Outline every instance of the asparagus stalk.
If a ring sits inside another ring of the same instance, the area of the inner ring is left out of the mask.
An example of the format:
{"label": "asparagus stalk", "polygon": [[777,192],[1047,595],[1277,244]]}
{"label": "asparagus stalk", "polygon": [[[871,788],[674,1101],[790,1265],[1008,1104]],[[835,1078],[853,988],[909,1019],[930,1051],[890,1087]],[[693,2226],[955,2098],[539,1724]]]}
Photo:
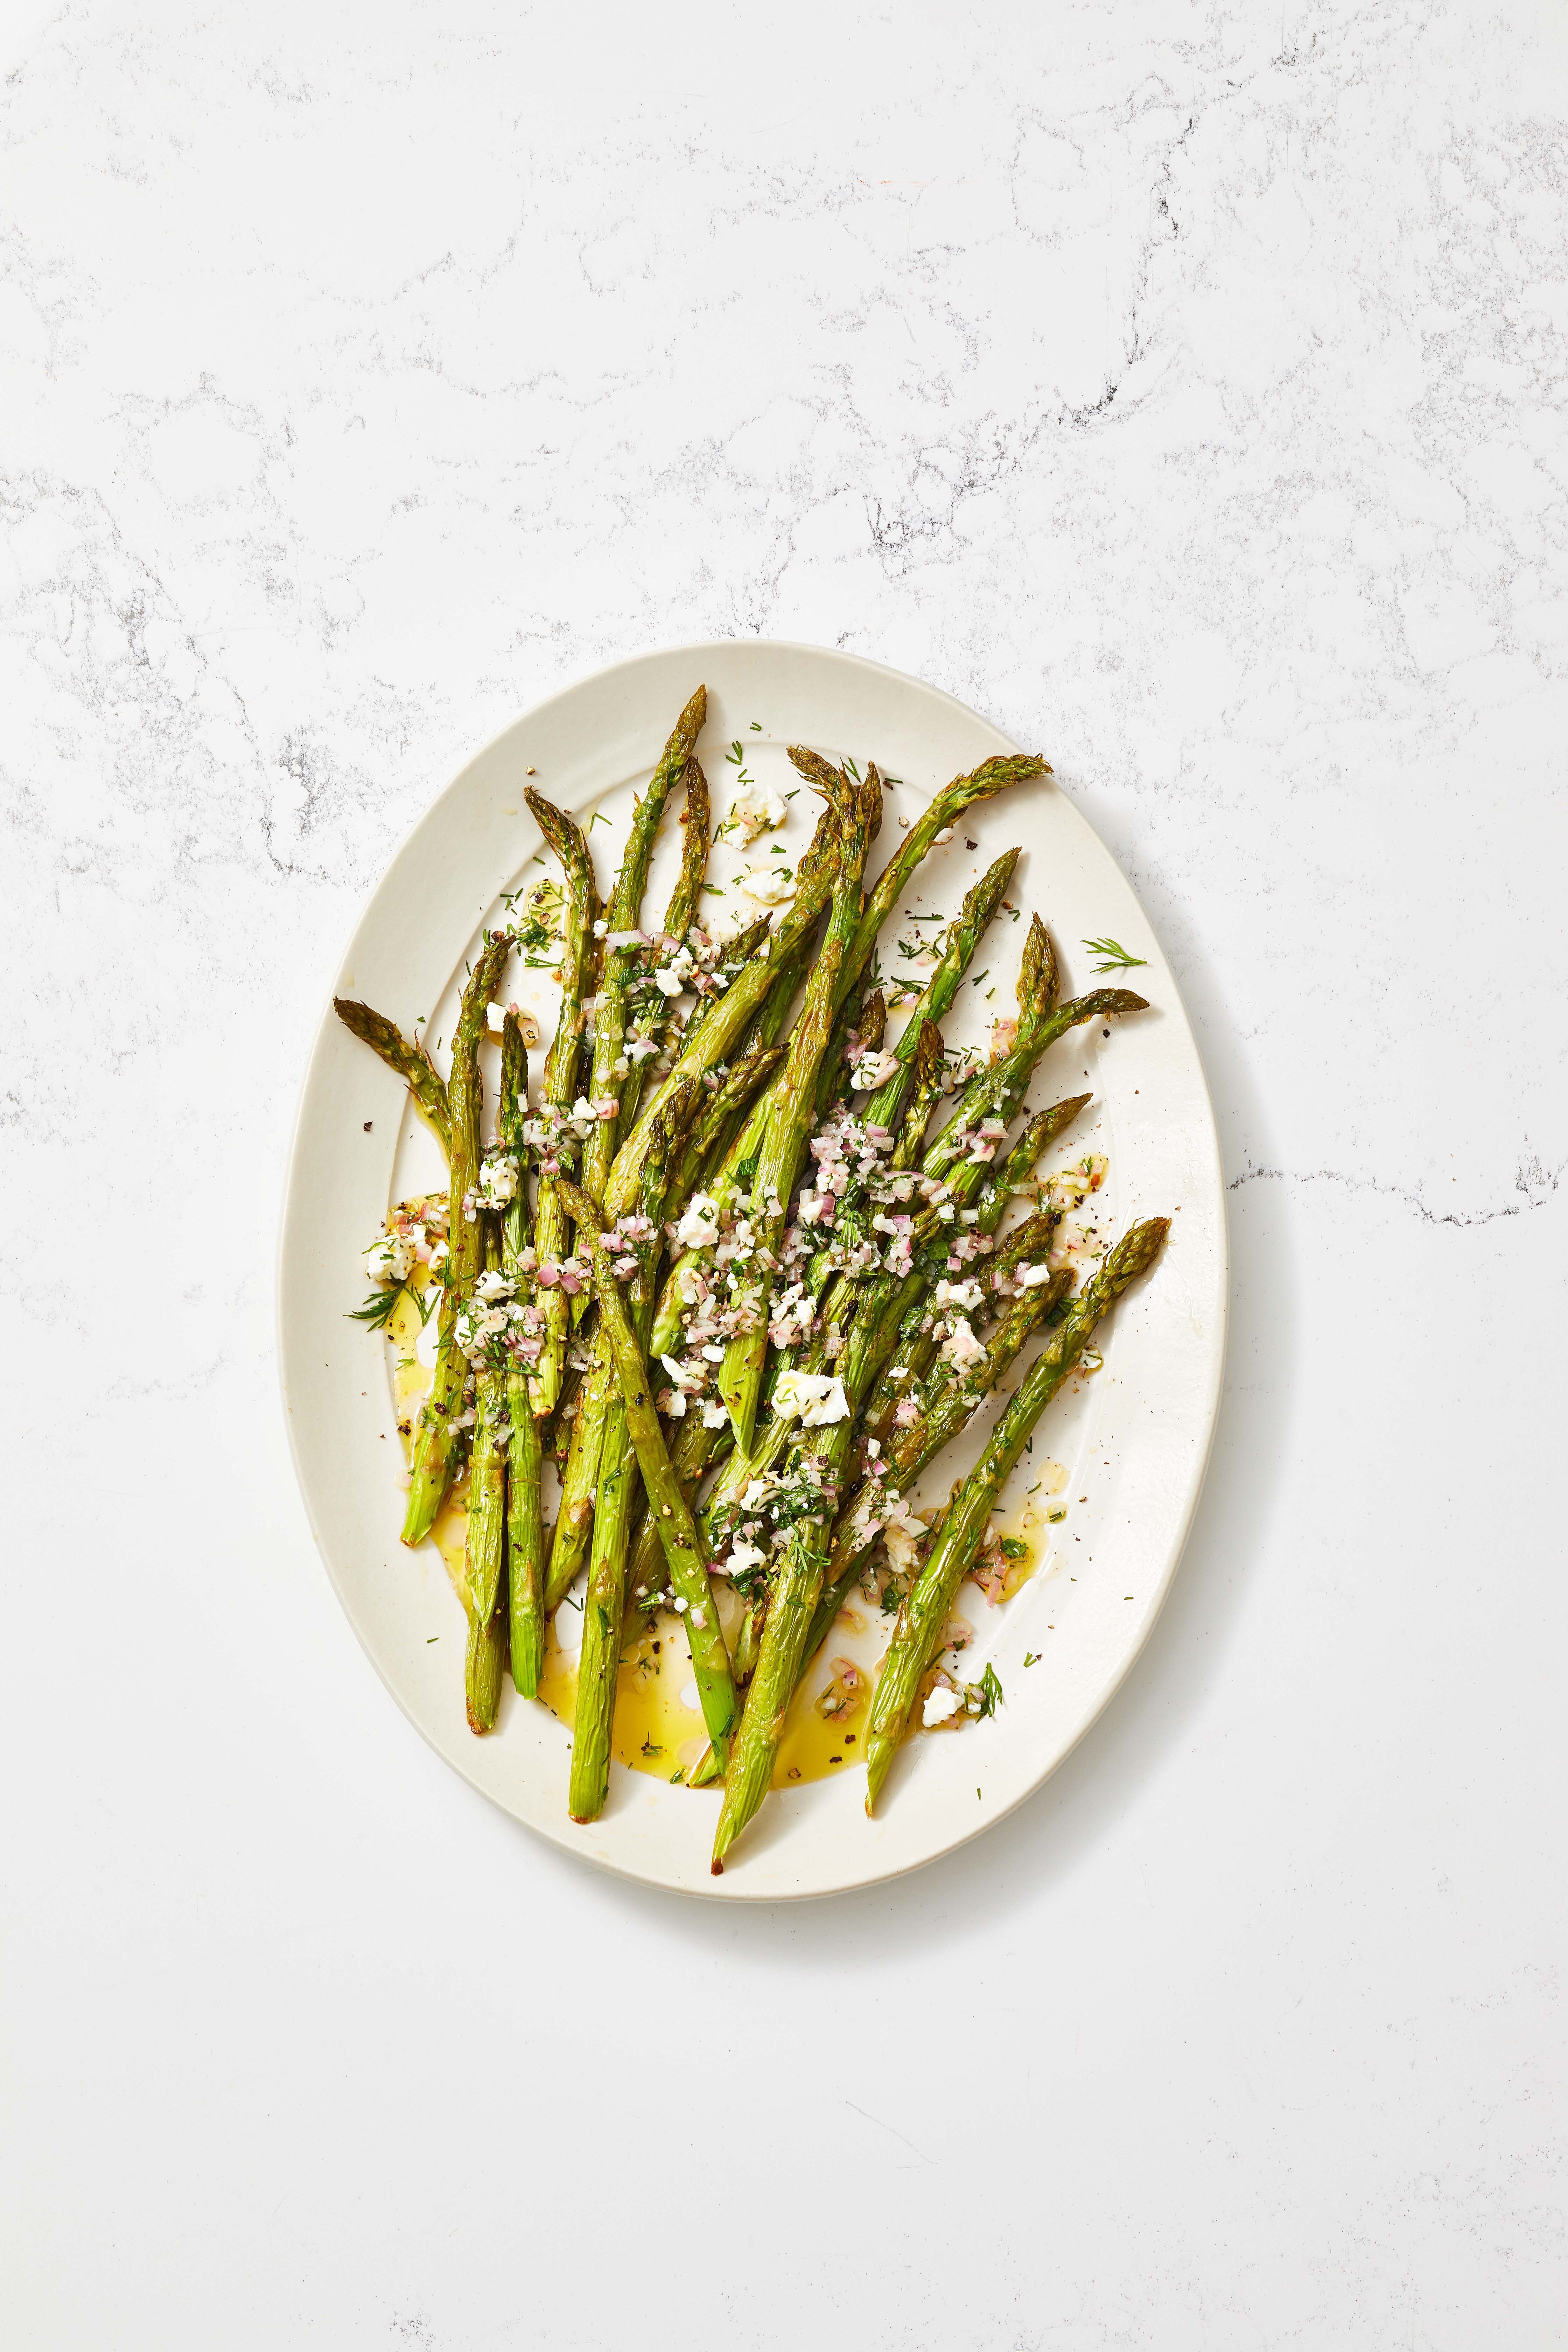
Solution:
{"label": "asparagus stalk", "polygon": [[936,970],[931,973],[895,1049],[900,1066],[871,1097],[865,1111],[865,1121],[892,1128],[901,1113],[923,1023],[939,1023],[951,1005],[984,933],[1001,904],[1021,852],[1016,846],[1003,853],[965,895],[958,916],[949,929]]}
{"label": "asparagus stalk", "polygon": [[[530,787],[526,792],[528,804],[562,867],[564,877],[560,1009],[555,1034],[545,1061],[541,1105],[563,1116],[570,1111],[575,1098],[582,1053],[583,1003],[593,950],[592,929],[597,904],[592,860],[584,835],[574,821]],[[558,1289],[544,1293],[545,1339],[540,1360],[537,1411],[542,1419],[552,1412],[560,1401],[569,1321],[569,1301]],[[556,1175],[540,1171],[534,1223],[535,1245],[542,1257],[558,1258],[566,1253],[568,1224],[560,1208]]]}
{"label": "asparagus stalk", "polygon": [[448,1252],[439,1313],[437,1354],[431,1391],[421,1412],[415,1439],[410,1488],[401,1540],[414,1547],[429,1533],[455,1472],[453,1415],[459,1410],[468,1367],[452,1337],[457,1312],[468,1295],[479,1265],[482,1233],[468,1202],[479,1172],[480,1099],[478,1043],[511,944],[509,934],[497,932],[485,940],[468,980],[454,1035],[447,1092],[450,1119]]}
{"label": "asparagus stalk", "polygon": [[671,1460],[653,1402],[647,1360],[611,1265],[611,1254],[587,1197],[573,1194],[571,1207],[593,1256],[595,1290],[615,1361],[623,1408],[648,1500],[648,1518],[662,1546],[678,1608],[683,1617],[704,1719],[710,1741],[721,1759],[725,1756],[738,1709],[729,1657],[709,1579],[710,1560]]}
{"label": "asparagus stalk", "polygon": [[874,1690],[867,1726],[868,1812],[872,1811],[903,1734],[918,1685],[939,1644],[955,1594],[975,1555],[994,1503],[1044,1409],[1071,1371],[1092,1331],[1118,1297],[1155,1259],[1168,1230],[1169,1219],[1143,1221],[1124,1235],[1064,1313],[1001,1417],[978,1461],[948,1509],[931,1555],[900,1610]]}
{"label": "asparagus stalk", "polygon": [[[629,1486],[637,1475],[635,1459],[627,1458],[623,1442],[613,1455],[600,1486],[594,1524],[587,1587],[584,1603],[584,1633],[578,1668],[567,1808],[573,1820],[584,1823],[598,1817],[607,1792],[613,1717],[621,1641]],[[616,1403],[609,1411],[605,1426],[624,1442],[625,1418]]]}
{"label": "asparagus stalk", "polygon": [[943,788],[912,825],[868,895],[854,944],[845,964],[847,985],[858,982],[884,923],[902,896],[915,870],[941,834],[954,826],[966,809],[1015,782],[1028,781],[1051,772],[1046,761],[1035,756],[1018,754],[993,758]]}
{"label": "asparagus stalk", "polygon": [[[801,1673],[805,1645],[828,1561],[828,1528],[824,1521],[806,1520],[792,1528],[770,1593],[756,1665],[748,1686],[744,1709],[730,1758],[711,1864],[713,1874],[721,1874],[724,1855],[766,1796],[788,1707]],[[847,1456],[853,1431],[852,1418],[829,1429],[812,1433],[813,1443],[805,1449],[815,1456],[825,1478],[837,1475]]]}
{"label": "asparagus stalk", "polygon": [[[702,767],[693,752],[684,772],[685,805],[681,813],[682,842],[681,865],[664,919],[663,936],[683,944],[695,919],[706,871],[711,839],[711,809],[708,785]],[[635,1127],[647,1068],[647,1057],[630,1062],[620,1086],[619,1134],[629,1137]],[[639,1034],[660,1043],[669,1034],[673,1010],[667,1001],[655,1024],[644,1023]]]}
{"label": "asparagus stalk", "polygon": [[[488,1360],[475,1368],[476,1418],[469,1460],[468,1509],[465,1543],[465,1595],[468,1616],[465,1686],[468,1728],[479,1736],[491,1731],[496,1722],[501,1677],[500,1656],[505,1636],[503,1571],[506,1517],[506,1457],[503,1434],[507,1375]],[[487,1269],[499,1270],[500,1248],[488,1218],[483,1252]]]}
{"label": "asparagus stalk", "polygon": [[[700,686],[685,707],[656,767],[646,793],[636,804],[622,864],[606,908],[607,934],[605,967],[597,995],[590,1093],[595,1102],[620,1095],[620,1084],[613,1078],[614,1066],[625,1056],[626,997],[637,973],[642,950],[635,945],[608,946],[608,939],[637,928],[652,851],[669,793],[686,770],[706,716],[706,688]],[[618,1117],[598,1121],[583,1157],[582,1189],[596,1201],[603,1200],[618,1135],[630,1132]]]}
{"label": "asparagus stalk", "polygon": [[[820,953],[808,982],[805,1005],[791,1037],[788,1058],[772,1096],[772,1109],[759,1155],[752,1190],[752,1218],[769,1252],[776,1254],[812,1122],[818,1068],[829,1039],[843,961],[854,939],[872,803],[864,790],[839,777],[840,854],[834,905]],[[765,1317],[754,1330],[729,1341],[718,1383],[741,1454],[751,1449],[767,1343]]]}
{"label": "asparagus stalk", "polygon": [[[618,1388],[607,1337],[602,1328],[595,1333],[593,1359],[580,1394],[556,1520],[545,1595],[546,1613],[553,1612],[571,1586],[590,1548],[601,1464],[616,1459],[607,1445]],[[695,1114],[699,1087],[687,1079],[667,1097],[656,1118],[654,1134],[639,1165],[639,1180],[645,1179],[653,1147],[672,1155],[683,1147],[685,1125]],[[661,1161],[657,1170],[661,1202],[668,1168]]]}
{"label": "asparagus stalk", "polygon": [[[536,1697],[543,1665],[543,1538],[542,1496],[542,1433],[532,1394],[542,1379],[548,1333],[540,1358],[540,1372],[531,1379],[523,1366],[514,1361],[508,1370],[505,1393],[508,1441],[506,1513],[509,1624],[512,1677],[520,1696]],[[522,1129],[527,1114],[527,1055],[518,1017],[509,1013],[502,1032],[500,1103],[498,1129],[503,1148],[517,1160],[518,1187],[501,1223],[501,1270],[520,1296],[528,1291],[535,1307],[540,1303],[523,1272],[522,1260],[531,1244]]]}
{"label": "asparagus stalk", "polygon": [[447,1086],[437,1072],[422,1043],[407,1039],[394,1023],[363,1002],[334,997],[334,1008],[342,1023],[407,1084],[414,1108],[450,1159],[450,1118]]}
{"label": "asparagus stalk", "polygon": [[[605,1800],[623,1624],[631,1508],[640,1474],[627,1445],[627,1408],[618,1389],[610,1399],[604,1423],[603,1474],[595,1517],[578,1671],[568,1810],[579,1822],[596,1818]],[[637,1267],[631,1313],[645,1333],[652,1314],[663,1193],[678,1141],[662,1117],[643,1163],[642,1211],[649,1234],[630,1244]],[[595,1214],[588,1196],[573,1188],[581,1240],[604,1251]],[[613,1368],[616,1359],[608,1318],[601,1301],[600,1352]],[[626,1310],[617,1292],[615,1304],[624,1318]]]}

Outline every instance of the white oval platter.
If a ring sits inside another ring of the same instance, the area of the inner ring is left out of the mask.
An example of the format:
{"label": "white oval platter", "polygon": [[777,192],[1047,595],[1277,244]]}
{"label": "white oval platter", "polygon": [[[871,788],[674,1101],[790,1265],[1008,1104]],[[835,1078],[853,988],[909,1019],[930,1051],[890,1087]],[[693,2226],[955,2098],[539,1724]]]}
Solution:
{"label": "white oval platter", "polygon": [[[1147,1636],[1174,1574],[1204,1475],[1222,1381],[1227,1289],[1225,1199],[1214,1121],[1196,1045],[1158,943],[1114,859],[1049,778],[973,808],[951,845],[931,854],[910,889],[911,909],[951,912],[973,877],[1007,845],[1024,848],[1009,895],[1023,913],[1038,908],[1062,957],[1064,997],[1097,984],[1088,941],[1110,936],[1144,963],[1116,976],[1151,999],[1149,1013],[1065,1038],[1042,1063],[1031,1105],[1091,1087],[1095,1099],[1063,1146],[1107,1153],[1112,1231],[1142,1215],[1175,1212],[1163,1257],[1106,1328],[1102,1369],[1056,1401],[1035,1444],[1068,1470],[1066,1520],[1049,1528],[1050,1559],[1012,1601],[993,1611],[981,1601],[966,1675],[994,1664],[1005,1700],[990,1719],[907,1743],[873,1821],[864,1815],[864,1770],[850,1768],[772,1796],[717,1879],[708,1866],[718,1798],[616,1766],[601,1820],[579,1828],[566,1817],[568,1734],[561,1722],[507,1690],[496,1733],[476,1739],[463,1716],[461,1610],[433,1545],[410,1553],[397,1540],[404,1499],[386,1347],[345,1317],[364,1294],[362,1256],[393,1200],[440,1184],[439,1164],[395,1078],[325,1010],[305,1078],[289,1169],[279,1268],[279,1336],[285,1417],[308,1515],[337,1593],[372,1663],[415,1727],[477,1789],[554,1844],[626,1877],[730,1903],[828,1895],[906,1873],[975,1836],[1035,1790],[1108,1704]],[[737,640],[649,653],[586,677],[521,717],[460,772],[403,844],[359,922],[333,990],[448,1037],[463,971],[503,895],[539,872],[540,839],[522,799],[525,779],[586,822],[606,891],[626,814],[690,691],[706,682],[710,713],[700,750],[721,818],[739,745],[754,775],[795,785],[784,747],[799,740],[897,777],[874,865],[936,788],[990,755],[1019,748],[946,694],[869,661],[812,646]],[[991,1017],[1009,1010],[1023,928],[1002,919],[975,958],[982,971],[944,1028],[950,1045],[980,1040]],[[813,804],[803,793],[787,837],[797,847]],[[741,861],[725,844],[710,869],[719,882]],[[668,848],[647,902],[663,906]],[[526,1004],[530,974],[506,984]]]}

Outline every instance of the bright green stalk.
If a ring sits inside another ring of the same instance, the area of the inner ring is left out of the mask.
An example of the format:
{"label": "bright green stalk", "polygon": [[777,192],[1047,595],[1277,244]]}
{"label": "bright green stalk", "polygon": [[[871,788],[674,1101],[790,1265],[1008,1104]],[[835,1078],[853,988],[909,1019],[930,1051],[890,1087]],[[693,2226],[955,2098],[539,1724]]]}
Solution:
{"label": "bright green stalk", "polygon": [[866,1123],[894,1127],[901,1114],[922,1023],[940,1022],[951,1005],[983,937],[1001,904],[1021,852],[1016,846],[1003,853],[965,895],[959,915],[949,929],[938,966],[929,978],[895,1049],[900,1069],[870,1097],[864,1115]]}
{"label": "bright green stalk", "polygon": [[[539,1378],[514,1362],[507,1371],[505,1399],[509,1429],[506,1523],[507,1527],[508,1611],[512,1675],[516,1688],[523,1697],[536,1697],[543,1665],[544,1641],[541,1427],[533,1405]],[[518,1017],[509,1013],[502,1032],[500,1101],[497,1129],[503,1148],[518,1160],[520,1183],[501,1223],[501,1269],[519,1295],[539,1303],[521,1264],[530,1242],[526,1171],[521,1129],[527,1115],[527,1055]]]}
{"label": "bright green stalk", "polygon": [[[679,1423],[670,1451],[671,1468],[689,1506],[693,1504],[704,1475],[731,1442],[728,1432],[707,1430],[700,1416],[689,1414]],[[658,1531],[651,1518],[645,1516],[635,1538],[628,1583],[632,1602],[648,1615],[656,1610],[666,1581],[663,1568],[663,1549]],[[650,1362],[654,1352],[650,1342],[648,1352]]]}
{"label": "bright green stalk", "polygon": [[1153,1219],[1131,1228],[1068,1307],[993,1431],[981,1457],[948,1508],[934,1547],[900,1612],[874,1691],[866,1727],[867,1811],[872,1811],[905,1729],[918,1686],[940,1643],[959,1586],[973,1561],[992,1510],[1040,1415],[1072,1370],[1093,1330],[1121,1292],[1153,1262],[1168,1230],[1169,1219]]}
{"label": "bright green stalk", "polygon": [[407,1084],[414,1108],[449,1159],[451,1136],[447,1090],[421,1043],[407,1039],[395,1024],[363,1002],[334,997],[334,1008],[342,1023]]}
{"label": "bright green stalk", "polygon": [[[560,1009],[556,1031],[544,1065],[541,1104],[563,1115],[570,1112],[576,1097],[582,1053],[583,1002],[594,952],[593,928],[597,904],[592,857],[584,836],[574,820],[529,787],[524,794],[544,838],[561,864],[563,878]],[[569,1321],[569,1303],[563,1293],[546,1291],[541,1298],[546,1318],[544,1346],[540,1358],[537,1413],[543,1419],[554,1411],[561,1394]],[[557,1259],[567,1254],[568,1228],[559,1205],[556,1177],[541,1172],[534,1223],[535,1245],[542,1257]]]}
{"label": "bright green stalk", "polygon": [[1015,782],[1028,781],[1051,772],[1045,761],[1032,755],[1006,755],[984,761],[972,772],[956,778],[938,794],[905,835],[868,896],[851,952],[847,956],[845,970],[853,985],[868,960],[879,932],[939,833],[952,827],[970,806]]}
{"label": "bright green stalk", "polygon": [[[627,1449],[627,1410],[617,1387],[605,1416],[603,1457],[584,1609],[584,1638],[579,1660],[568,1810],[579,1822],[596,1818],[605,1800],[622,1635],[632,1508],[639,1481],[638,1463]],[[638,1266],[631,1296],[635,1349],[652,1318],[663,1195],[679,1139],[661,1117],[644,1162],[641,1210],[654,1229],[651,1239],[632,1245]],[[593,1205],[585,1193],[574,1187],[571,1196],[579,1213],[579,1241],[604,1252]],[[600,1350],[614,1366],[616,1356],[601,1301]],[[678,1097],[678,1115],[689,1116],[690,1099]],[[626,1311],[617,1293],[616,1302],[623,1318]]]}
{"label": "bright green stalk", "polygon": [[470,1611],[468,1617],[465,1664],[465,1702],[469,1728],[479,1736],[494,1728],[499,1711],[504,1657],[504,1622],[500,1609],[485,1622]]}
{"label": "bright green stalk", "polygon": [[[654,771],[648,787],[635,806],[622,864],[606,908],[607,936],[639,927],[643,895],[654,845],[668,797],[688,765],[706,716],[706,688],[700,686],[686,705]],[[636,945],[606,949],[595,1010],[590,1097],[595,1102],[620,1096],[620,1084],[613,1076],[614,1065],[623,1057],[626,1041],[626,1000],[637,973],[643,950]],[[618,1118],[599,1120],[587,1142],[582,1167],[582,1187],[596,1202],[604,1198],[618,1135],[630,1131]]]}
{"label": "bright green stalk", "polygon": [[574,1821],[584,1822],[598,1817],[607,1791],[614,1706],[621,1643],[630,1489],[637,1475],[636,1461],[626,1456],[625,1415],[617,1398],[608,1409],[605,1427],[615,1442],[607,1469],[600,1484],[594,1522],[587,1588],[583,1606],[584,1632],[579,1661],[567,1810]]}
{"label": "bright green stalk", "polygon": [[544,1600],[546,1616],[552,1614],[569,1590],[589,1549],[606,1418],[615,1391],[615,1377],[610,1361],[596,1349],[581,1387],[555,1522]]}
{"label": "bright green stalk", "polygon": [[[747,1691],[744,1709],[730,1756],[710,1867],[714,1875],[721,1874],[727,1851],[767,1795],[788,1708],[799,1679],[803,1654],[828,1559],[829,1530],[824,1523],[802,1521],[792,1529],[770,1592],[759,1654]],[[841,1472],[852,1441],[853,1422],[849,1420],[833,1428],[810,1433],[816,1442],[811,1448],[828,1476]]]}
{"label": "bright green stalk", "polygon": [[[767,1248],[776,1255],[814,1117],[817,1072],[830,1036],[843,961],[855,933],[871,810],[865,793],[842,780],[839,866],[833,907],[825,938],[808,982],[805,1004],[791,1037],[788,1060],[771,1095],[772,1108],[752,1187],[752,1218]],[[729,1341],[718,1383],[741,1454],[750,1450],[768,1342],[765,1314],[754,1330]]]}
{"label": "bright green stalk", "polygon": [[492,998],[511,946],[510,935],[500,932],[485,940],[465,987],[453,1040],[451,1073],[447,1086],[451,1129],[448,1248],[439,1315],[437,1356],[431,1390],[420,1412],[415,1442],[410,1488],[401,1540],[413,1547],[430,1532],[455,1472],[453,1415],[460,1410],[468,1367],[452,1337],[457,1310],[467,1299],[479,1269],[482,1237],[477,1218],[470,1220],[465,1210],[479,1170],[480,1083],[477,1045],[486,1025],[486,1010]]}
{"label": "bright green stalk", "polygon": [[[700,764],[693,753],[685,769],[685,805],[681,813],[682,856],[680,867],[664,919],[663,935],[683,944],[694,921],[707,869],[711,836],[711,810],[708,784]],[[648,1065],[647,1058],[629,1064],[626,1077],[620,1082],[619,1135],[626,1137],[634,1131]],[[640,1034],[661,1041],[669,1034],[673,1008],[666,1002],[655,1024],[646,1024]]]}
{"label": "bright green stalk", "polygon": [[[591,1362],[581,1391],[556,1519],[545,1597],[546,1614],[552,1612],[569,1590],[589,1549],[601,1465],[616,1458],[608,1449],[609,1422],[618,1391],[607,1339],[602,1328],[595,1332]],[[662,1099],[662,1108],[657,1116],[654,1138],[665,1151],[677,1152],[681,1147],[680,1122],[694,1115],[698,1088],[689,1079]],[[639,1165],[639,1181],[645,1178],[651,1150]],[[661,1192],[668,1171],[661,1165],[658,1171]]]}
{"label": "bright green stalk", "polygon": [[738,1711],[730,1662],[709,1577],[710,1560],[664,1439],[658,1415],[652,1403],[647,1364],[610,1263],[611,1255],[585,1196],[572,1196],[580,1238],[592,1251],[598,1306],[614,1356],[624,1413],[648,1498],[648,1518],[662,1546],[678,1609],[683,1617],[705,1724],[715,1751],[724,1758]]}
{"label": "bright green stalk", "polygon": [[[505,1419],[506,1374],[487,1360],[475,1370],[476,1418],[469,1460],[469,1490],[465,1547],[465,1600],[469,1618],[465,1677],[469,1730],[481,1735],[494,1728],[500,1677],[498,1665],[492,1669],[492,1652],[498,1661],[505,1633],[502,1581],[506,1517],[506,1455],[499,1436]],[[500,1251],[492,1227],[485,1234],[484,1255],[488,1267],[499,1265]]]}

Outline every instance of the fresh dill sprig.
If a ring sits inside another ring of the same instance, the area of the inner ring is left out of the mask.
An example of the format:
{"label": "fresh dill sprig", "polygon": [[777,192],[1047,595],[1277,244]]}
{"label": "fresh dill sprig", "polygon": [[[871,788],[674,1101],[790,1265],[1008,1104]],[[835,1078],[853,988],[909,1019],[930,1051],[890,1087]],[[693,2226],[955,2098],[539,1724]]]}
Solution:
{"label": "fresh dill sprig", "polygon": [[399,1299],[406,1293],[418,1304],[416,1297],[404,1284],[374,1292],[358,1310],[350,1310],[343,1318],[362,1321],[369,1329],[382,1329],[388,1324]]}
{"label": "fresh dill sprig", "polygon": [[1112,938],[1085,940],[1081,942],[1095,954],[1104,959],[1095,966],[1096,972],[1102,973],[1114,970],[1143,967],[1147,961],[1131,954]]}
{"label": "fresh dill sprig", "polygon": [[969,1685],[970,1694],[978,1701],[973,1710],[975,1719],[982,1720],[994,1715],[998,1706],[1005,1703],[1003,1687],[993,1665],[988,1664],[984,1673],[978,1683]]}

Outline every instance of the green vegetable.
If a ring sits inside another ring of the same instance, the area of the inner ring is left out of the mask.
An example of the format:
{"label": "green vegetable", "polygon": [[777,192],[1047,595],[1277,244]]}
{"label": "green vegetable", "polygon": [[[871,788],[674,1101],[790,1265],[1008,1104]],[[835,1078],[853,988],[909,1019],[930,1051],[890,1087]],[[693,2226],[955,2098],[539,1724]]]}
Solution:
{"label": "green vegetable", "polygon": [[[577,1095],[582,1050],[583,1004],[593,952],[592,932],[597,907],[592,858],[585,837],[574,820],[530,788],[524,794],[544,838],[561,864],[564,877],[560,1008],[555,1034],[547,1056],[542,1079],[542,1106],[563,1115],[569,1113]],[[538,1412],[542,1419],[553,1412],[560,1401],[570,1318],[567,1297],[557,1289],[544,1292],[545,1339],[540,1363]],[[540,1172],[534,1218],[535,1246],[542,1258],[558,1258],[566,1254],[569,1227],[559,1204],[557,1177]]]}
{"label": "green vegetable", "polygon": [[422,1043],[406,1039],[395,1024],[364,1003],[334,997],[334,1008],[342,1023],[361,1040],[370,1045],[394,1072],[406,1081],[414,1108],[450,1157],[450,1118],[447,1086],[437,1072]]}
{"label": "green vegetable", "polygon": [[872,1696],[865,1743],[868,1774],[867,1811],[872,1811],[903,1734],[918,1685],[938,1644],[959,1585],[972,1565],[992,1509],[1041,1413],[1065,1381],[1094,1328],[1121,1292],[1154,1261],[1169,1228],[1168,1218],[1145,1221],[1127,1233],[1068,1307],[998,1422],[979,1460],[947,1509],[935,1544],[900,1615]]}
{"label": "green vegetable", "polygon": [[452,1419],[461,1407],[468,1367],[452,1337],[458,1309],[468,1300],[479,1265],[482,1237],[479,1223],[465,1213],[479,1168],[480,1084],[477,1046],[511,944],[509,934],[499,933],[486,940],[466,983],[453,1041],[451,1070],[447,1084],[451,1139],[448,1247],[438,1328],[437,1354],[432,1387],[418,1419],[402,1541],[415,1546],[429,1533],[455,1474],[457,1451]]}

